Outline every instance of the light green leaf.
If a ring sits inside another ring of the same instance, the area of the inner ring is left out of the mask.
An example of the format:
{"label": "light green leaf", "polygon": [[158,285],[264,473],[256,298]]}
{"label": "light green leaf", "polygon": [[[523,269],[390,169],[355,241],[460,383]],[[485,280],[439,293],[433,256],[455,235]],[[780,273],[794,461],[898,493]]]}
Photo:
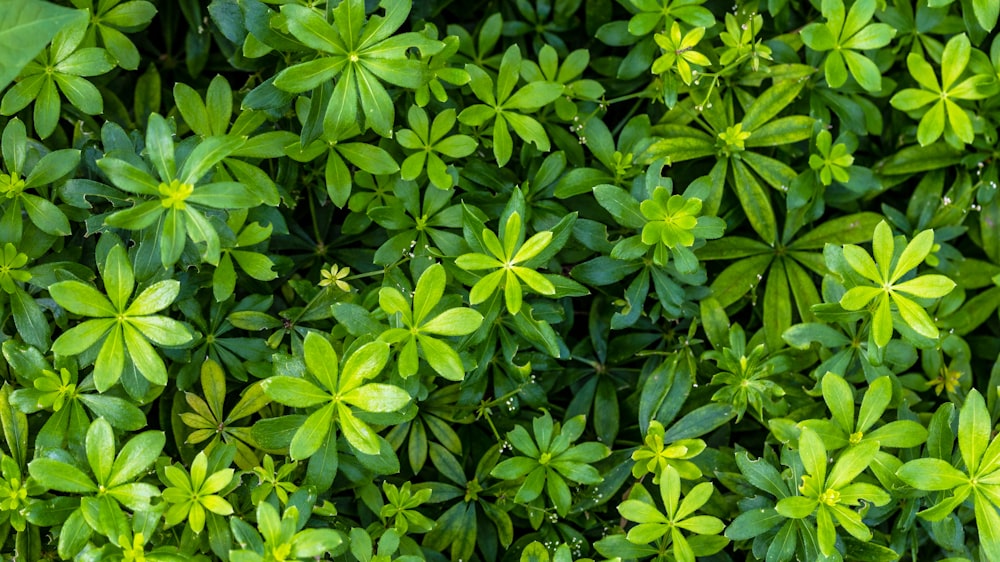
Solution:
{"label": "light green leaf", "polygon": [[863,55],[849,50],[845,50],[841,52],[851,74],[864,89],[870,92],[879,92],[882,88],[881,73],[875,63]]}
{"label": "light green leaf", "polygon": [[90,477],[74,466],[51,459],[42,457],[34,459],[28,466],[29,472],[36,482],[48,489],[64,492],[80,494],[96,492],[97,487]]}
{"label": "light green leaf", "polygon": [[275,87],[290,93],[299,93],[311,90],[338,75],[347,63],[347,57],[324,57],[298,64],[284,69],[275,76],[273,83]]}
{"label": "light green leaf", "polygon": [[834,419],[844,432],[849,434],[854,431],[854,417],[855,409],[854,396],[850,384],[844,379],[835,373],[828,373],[822,377],[821,383],[824,399]]}
{"label": "light green leaf", "polygon": [[883,289],[878,287],[858,286],[847,291],[841,298],[840,303],[843,308],[850,311],[859,310],[865,307],[874,299],[883,293]]}
{"label": "light green leaf", "polygon": [[813,23],[801,28],[800,35],[803,41],[810,49],[817,51],[825,51],[833,49],[837,43],[837,39],[830,31],[826,25],[819,23]]}
{"label": "light green leaf", "polygon": [[879,298],[873,315],[870,329],[875,343],[880,347],[884,347],[888,344],[892,337],[893,325],[891,311],[888,297],[883,295]]}
{"label": "light green leaf", "polygon": [[334,409],[338,406],[334,403],[330,403],[311,414],[302,424],[293,437],[289,447],[289,456],[294,460],[301,460],[309,457],[317,451],[323,443],[331,429]]}
{"label": "light green leaf", "polygon": [[164,309],[174,302],[180,290],[180,283],[175,280],[164,280],[155,283],[143,290],[135,299],[126,311],[126,315],[132,317],[149,315]]}
{"label": "light green leaf", "polygon": [[361,386],[343,395],[341,399],[345,402],[353,405],[363,410],[371,412],[395,412],[403,408],[411,399],[410,395],[403,389],[391,384],[370,383]]}
{"label": "light green leaf", "polygon": [[915,268],[923,262],[932,249],[934,242],[934,234],[933,230],[926,230],[921,232],[910,241],[905,248],[899,258],[888,281],[892,284],[911,270]]}
{"label": "light green leaf", "polygon": [[147,380],[156,385],[165,385],[167,381],[167,373],[164,363],[156,351],[144,336],[135,328],[131,324],[122,324],[122,332],[129,357],[136,368]]}
{"label": "light green leaf", "polygon": [[195,147],[186,159],[178,175],[183,183],[194,185],[218,163],[240,147],[245,142],[241,137],[227,136],[213,136],[205,139]]}
{"label": "light green leaf", "polygon": [[765,243],[773,244],[777,238],[776,221],[770,199],[755,177],[741,161],[733,161],[733,168],[736,193],[751,225]]}
{"label": "light green leaf", "polygon": [[503,102],[503,107],[525,111],[533,111],[552,102],[562,94],[564,89],[563,85],[553,82],[531,82],[520,89]]}
{"label": "light green leaf", "polygon": [[149,118],[146,135],[146,152],[163,181],[168,183],[176,177],[176,169],[174,152],[173,133],[169,124],[161,115],[154,113]]}
{"label": "light green leaf", "polygon": [[59,30],[82,18],[81,12],[39,0],[5,0],[0,3],[0,41],[5,55],[0,63],[0,90],[6,89],[26,65],[32,61],[48,44]]}
{"label": "light green leaf", "polygon": [[839,489],[849,484],[870,465],[879,449],[879,443],[867,440],[847,449],[842,453],[830,471],[826,484],[827,488]]}
{"label": "light green leaf", "polygon": [[939,332],[934,322],[923,308],[911,300],[898,294],[894,294],[891,299],[895,303],[904,322],[912,328],[918,333],[926,337],[934,339],[939,338]]}
{"label": "light green leaf", "polygon": [[903,465],[896,474],[905,483],[920,490],[933,491],[949,490],[968,482],[969,477],[944,460],[933,458],[922,458],[910,461]]}
{"label": "light green leaf", "polygon": [[418,340],[422,349],[422,354],[432,368],[443,377],[449,380],[458,381],[463,380],[465,376],[465,371],[460,358],[456,351],[445,342],[428,336],[418,335]]}
{"label": "light green leaf", "polygon": [[131,481],[144,472],[156,461],[165,443],[165,434],[160,431],[146,431],[130,439],[122,448],[114,462],[106,484],[109,487],[115,487]]}
{"label": "light green leaf", "polygon": [[987,409],[985,401],[977,389],[972,389],[969,393],[959,415],[959,426],[958,437],[959,447],[968,472],[973,475],[977,471],[981,459],[988,445],[991,434],[991,428],[990,415]]}
{"label": "light green leaf", "polygon": [[285,376],[274,376],[262,381],[262,387],[266,395],[274,401],[293,407],[306,408],[331,400],[332,397],[330,393],[303,379]]}
{"label": "light green leaf", "polygon": [[69,356],[80,354],[95,344],[116,325],[115,319],[103,319],[86,321],[62,334],[53,344],[52,349],[53,353]]}
{"label": "light green leaf", "polygon": [[343,366],[339,388],[340,392],[347,392],[362,385],[363,381],[374,377],[382,371],[389,359],[389,346],[385,342],[377,341],[363,345],[347,358]]}
{"label": "light green leaf", "polygon": [[92,422],[86,434],[85,441],[85,448],[88,462],[91,469],[96,478],[98,484],[107,485],[112,472],[112,467],[115,455],[115,450],[113,430],[108,422],[101,417]]}
{"label": "light green leaf", "polygon": [[358,419],[346,405],[337,405],[340,426],[349,443],[359,451],[365,454],[373,455],[378,454],[380,449],[378,436],[371,427]]}
{"label": "light green leaf", "polygon": [[338,357],[329,341],[323,336],[315,332],[309,332],[304,339],[303,346],[306,366],[309,371],[320,383],[326,389],[332,393],[338,390]]}
{"label": "light green leaf", "polygon": [[[864,395],[858,416],[857,431],[866,432],[878,422],[892,398],[892,382],[890,377],[882,376],[871,382],[868,389]],[[853,432],[854,427],[847,427],[846,432]],[[889,446],[883,442],[882,446]]]}
{"label": "light green leaf", "polygon": [[806,472],[815,477],[817,481],[822,482],[826,481],[827,465],[827,456],[826,449],[817,433],[807,427],[802,427],[799,441],[799,454]]}
{"label": "light green leaf", "polygon": [[127,303],[133,292],[135,282],[131,264],[125,251],[121,246],[116,244],[109,252],[102,273],[106,291],[116,311],[125,311]]}
{"label": "light green leaf", "polygon": [[423,332],[445,336],[461,336],[474,332],[482,324],[483,316],[479,312],[468,308],[454,308],[445,311],[423,324],[419,329]]}
{"label": "light green leaf", "polygon": [[921,146],[926,146],[931,144],[939,138],[943,132],[945,127],[945,114],[944,101],[937,101],[931,108],[921,119],[918,126],[917,135],[917,139]]}
{"label": "light green leaf", "polygon": [[[281,13],[286,17],[288,28],[293,36],[310,48],[327,53],[336,54],[346,54],[346,47],[338,32],[320,15],[307,7],[294,4],[287,4],[282,6]],[[349,37],[347,41],[352,41],[355,37]]]}
{"label": "light green leaf", "polygon": [[[1000,4],[989,0],[972,0],[972,6],[978,22],[987,32],[992,31],[996,25],[1000,14]],[[1000,548],[994,550],[991,557],[1000,556]],[[995,529],[1000,529],[1000,525],[994,528],[994,536],[996,533]]]}
{"label": "light green leaf", "polygon": [[441,299],[445,291],[446,277],[443,266],[435,264],[427,268],[420,277],[416,285],[413,296],[413,324],[421,325],[426,317]]}
{"label": "light green leaf", "polygon": [[75,314],[94,317],[113,317],[117,315],[117,311],[107,297],[89,285],[76,281],[63,281],[49,286],[49,293],[58,304],[67,310]]}

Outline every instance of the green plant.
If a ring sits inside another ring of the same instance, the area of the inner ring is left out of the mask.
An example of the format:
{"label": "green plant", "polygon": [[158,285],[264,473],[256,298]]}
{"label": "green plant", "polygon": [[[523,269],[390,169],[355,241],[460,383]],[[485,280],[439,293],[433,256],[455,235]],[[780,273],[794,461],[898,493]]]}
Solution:
{"label": "green plant", "polygon": [[854,245],[844,245],[844,258],[853,270],[865,279],[864,283],[849,289],[840,299],[840,304],[847,310],[859,310],[871,304],[874,309],[872,313],[871,332],[874,343],[879,346],[886,346],[891,338],[893,323],[890,304],[895,304],[903,321],[921,335],[931,338],[938,337],[938,330],[925,310],[905,295],[921,298],[935,298],[944,296],[955,287],[955,283],[944,275],[926,275],[898,283],[903,276],[923,262],[930,252],[933,244],[933,231],[925,231],[915,237],[898,254],[894,249],[895,244],[889,226],[883,221],[876,226],[872,243],[875,259],[862,249]]}
{"label": "green plant", "polygon": [[326,0],[0,0],[0,378],[0,558],[22,560],[269,562],[325,558],[356,562],[848,560],[1000,560],[999,446],[992,433],[1000,416],[1000,134],[1000,7],[991,0],[741,0],[734,5],[700,0]]}

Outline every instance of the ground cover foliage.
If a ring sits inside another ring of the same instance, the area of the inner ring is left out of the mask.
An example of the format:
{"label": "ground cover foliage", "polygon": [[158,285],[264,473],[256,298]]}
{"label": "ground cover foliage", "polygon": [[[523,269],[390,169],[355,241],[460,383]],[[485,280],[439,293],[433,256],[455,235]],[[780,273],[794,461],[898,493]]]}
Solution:
{"label": "ground cover foliage", "polygon": [[0,323],[3,383],[0,389],[0,552],[18,560],[436,561],[711,560],[1000,560],[1000,442],[992,431],[1000,414],[1000,204],[997,154],[1000,72],[999,4],[990,0],[502,0],[477,2],[365,0],[1,0]]}

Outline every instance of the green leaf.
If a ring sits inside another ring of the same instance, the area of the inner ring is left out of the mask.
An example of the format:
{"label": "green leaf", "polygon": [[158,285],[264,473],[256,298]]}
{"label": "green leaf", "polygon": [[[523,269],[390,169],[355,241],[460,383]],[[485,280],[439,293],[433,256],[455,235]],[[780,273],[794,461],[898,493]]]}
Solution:
{"label": "green leaf", "polygon": [[196,134],[203,137],[212,135],[212,124],[205,103],[196,90],[184,83],[176,82],[173,89],[174,100],[178,110],[186,123]]}
{"label": "green leaf", "polygon": [[19,287],[15,287],[14,291],[10,296],[10,302],[16,328],[22,339],[27,343],[41,349],[48,349],[51,333],[51,328],[40,306],[29,294]]}
{"label": "green leaf", "polygon": [[332,417],[337,404],[331,402],[309,415],[295,433],[289,447],[289,456],[294,460],[301,460],[312,456],[323,444],[332,426]]}
{"label": "green leaf", "polygon": [[165,444],[165,436],[163,432],[157,431],[146,431],[130,439],[122,448],[112,466],[106,485],[111,488],[131,481],[144,472],[154,463],[159,456]]}
{"label": "green leaf", "polygon": [[5,89],[14,80],[24,67],[34,59],[48,44],[59,30],[82,18],[81,12],[39,0],[3,0],[0,4],[0,44],[4,45],[5,56],[0,64],[0,90]]}
{"label": "green leaf", "polygon": [[854,421],[855,405],[853,392],[850,385],[841,377],[833,373],[828,373],[821,378],[823,397],[834,419],[845,433],[853,433],[855,425]]}
{"label": "green leaf", "polygon": [[531,82],[520,89],[502,103],[504,108],[510,108],[525,111],[533,111],[552,102],[562,94],[564,89],[563,85],[553,82]]}
{"label": "green leaf", "polygon": [[879,92],[882,88],[881,73],[875,63],[865,56],[853,51],[845,50],[841,52],[851,74],[864,89],[870,92]]}
{"label": "green leaf", "polygon": [[165,385],[167,381],[167,374],[165,365],[155,350],[145,337],[135,328],[129,324],[123,324],[122,333],[129,357],[135,367],[147,380],[156,385]]}
{"label": "green leaf", "polygon": [[306,380],[284,376],[274,376],[262,381],[262,388],[269,398],[279,403],[294,407],[305,408],[331,400],[331,395],[327,392]]}
{"label": "green leaf", "polygon": [[178,175],[182,183],[194,185],[200,180],[218,163],[244,144],[244,139],[231,136],[213,136],[205,139],[194,148],[185,160],[183,165]]}
{"label": "green leaf", "polygon": [[919,445],[926,441],[928,434],[927,430],[921,425],[916,422],[908,420],[898,420],[882,426],[872,431],[865,436],[868,438],[879,443],[884,448],[907,448]]}
{"label": "green leaf", "polygon": [[772,244],[777,240],[776,220],[770,199],[753,174],[747,169],[746,165],[739,161],[733,161],[733,168],[736,193],[751,225],[765,243]]}
{"label": "green leaf", "polygon": [[394,412],[403,408],[410,400],[410,395],[403,389],[394,385],[378,383],[369,383],[361,386],[345,394],[340,398],[345,402],[351,404],[363,410],[371,412]]}
{"label": "green leaf", "polygon": [[495,119],[493,130],[493,148],[494,156],[498,165],[502,167],[506,165],[510,159],[513,151],[513,142],[506,121],[502,116],[498,114]]}
{"label": "green leaf", "polygon": [[927,146],[935,142],[944,132],[946,120],[945,113],[945,105],[943,101],[939,101],[932,106],[931,109],[924,114],[919,123],[917,131],[917,139],[921,146]]}
{"label": "green leaf", "polygon": [[525,476],[534,469],[539,466],[537,460],[525,457],[515,457],[501,462],[489,473],[494,477],[506,480],[515,480]]}
{"label": "green leaf", "polygon": [[107,421],[100,418],[91,423],[85,438],[85,448],[89,465],[99,485],[107,485],[109,481],[115,456],[115,448],[113,430]]}
{"label": "green leaf", "polygon": [[827,454],[826,449],[817,433],[807,427],[803,427],[799,439],[799,454],[806,472],[815,477],[818,482],[825,482],[827,471]]}
{"label": "green leaf", "polygon": [[884,279],[883,273],[879,269],[875,262],[867,252],[858,246],[851,244],[846,244],[843,248],[843,255],[845,260],[852,269],[866,278],[876,283],[882,283]]}
{"label": "green leaf", "polygon": [[888,344],[892,337],[893,323],[890,307],[890,300],[887,296],[883,295],[877,298],[870,328],[871,334],[875,344],[880,347],[884,347]]}
{"label": "green leaf", "polygon": [[75,314],[94,317],[114,317],[118,313],[107,297],[88,285],[75,281],[65,281],[50,285],[49,292],[53,299],[62,307]]}
{"label": "green leaf", "polygon": [[725,536],[733,540],[750,540],[768,531],[784,521],[785,517],[772,508],[762,508],[742,512],[726,527]]}
{"label": "green leaf", "polygon": [[187,198],[189,202],[217,209],[242,209],[258,206],[261,202],[259,195],[248,186],[235,182],[217,182],[197,187],[192,195]]}
{"label": "green leaf", "polygon": [[879,449],[879,444],[874,441],[863,441],[842,453],[830,471],[826,484],[829,488],[840,489],[851,483],[854,479],[870,465]]}
{"label": "green leaf", "polygon": [[[979,532],[982,556],[986,559],[993,560],[1000,556],[1000,516],[997,512],[996,506],[991,499],[987,502],[987,496],[977,490],[974,502],[977,528]],[[993,16],[994,22],[997,17]]]}
{"label": "green leaf", "polygon": [[[931,250],[934,242],[934,234],[933,230],[925,230],[920,233],[909,242],[903,251],[898,260],[888,281],[892,283],[923,262]],[[893,251],[890,250],[885,256],[887,263]],[[880,259],[880,265],[882,265],[882,260]]]}
{"label": "green leaf", "polygon": [[53,353],[64,355],[75,355],[80,354],[94,345],[116,325],[115,320],[109,318],[87,321],[63,333],[53,344],[52,349]]}
{"label": "green leaf", "polygon": [[339,153],[350,163],[367,172],[378,175],[392,174],[399,171],[400,167],[390,154],[380,147],[363,143],[344,143],[336,146]]}
{"label": "green leaf", "polygon": [[339,423],[345,437],[352,446],[362,453],[370,455],[375,455],[379,453],[380,447],[378,436],[372,428],[357,418],[346,405],[337,405]]}
{"label": "green leaf", "polygon": [[21,200],[30,219],[39,229],[48,234],[59,236],[65,236],[70,234],[70,226],[67,218],[63,211],[50,202],[40,197],[29,194],[21,194]]}
{"label": "green leaf", "polygon": [[742,122],[743,130],[752,132],[768,122],[796,98],[806,83],[800,80],[776,80],[773,86],[758,96],[754,102],[747,110]]}
{"label": "green leaf", "polygon": [[339,74],[346,64],[346,59],[340,59],[332,57],[324,57],[294,65],[283,70],[276,75],[273,83],[275,87],[290,93],[299,93],[311,90]]}
{"label": "green leaf", "polygon": [[923,308],[911,300],[898,294],[894,294],[891,300],[895,303],[904,322],[912,328],[919,334],[929,338],[935,339],[939,337],[939,331],[931,318]]}
{"label": "green leaf", "polygon": [[933,458],[914,459],[906,463],[895,474],[905,483],[920,490],[935,491],[949,490],[964,484],[968,483],[969,477],[944,460]]}
{"label": "green leaf", "polygon": [[[346,54],[346,47],[339,34],[325,19],[314,11],[295,4],[290,4],[282,7],[281,13],[286,17],[289,30],[293,36],[310,48],[326,53],[337,54]],[[346,37],[352,45],[357,33]]]}
{"label": "green leaf", "polygon": [[25,179],[25,187],[36,187],[53,183],[71,173],[75,170],[80,160],[80,154],[78,150],[63,149],[51,152],[42,157]]}
{"label": "green leaf", "polygon": [[303,346],[305,353],[305,363],[308,370],[329,393],[337,392],[338,388],[338,357],[332,346],[326,338],[315,332],[310,332],[304,339]]}
{"label": "green leaf", "polygon": [[417,282],[413,295],[413,324],[418,325],[423,324],[424,320],[441,299],[444,293],[446,284],[446,277],[443,266],[435,263],[424,271]]}
{"label": "green leaf", "polygon": [[[986,0],[972,0],[972,6],[978,22],[981,27],[987,31],[992,31],[995,26],[1000,15],[1000,4]],[[1000,549],[994,551],[994,555],[1000,551]]]}
{"label": "green leaf", "polygon": [[184,218],[177,209],[171,209],[166,211],[161,222],[160,253],[161,262],[165,268],[174,264],[179,260],[185,244],[186,231],[184,225]]}
{"label": "green leaf", "polygon": [[97,486],[87,475],[77,468],[62,462],[47,458],[37,458],[28,465],[28,469],[32,477],[41,485],[48,489],[70,493],[93,493],[97,491]]}
{"label": "green leaf", "polygon": [[382,371],[389,359],[389,347],[385,342],[376,341],[364,345],[352,353],[346,360],[343,366],[339,387],[340,392],[347,392],[361,385],[365,380],[373,378]]}
{"label": "green leaf", "polygon": [[771,266],[767,279],[764,298],[764,326],[766,339],[770,349],[779,349],[783,342],[781,336],[791,325],[792,319],[792,305],[785,265],[786,260],[779,260]]}
{"label": "green leaf", "polygon": [[946,91],[951,90],[951,87],[963,72],[967,66],[971,53],[971,45],[968,36],[963,33],[953,36],[947,43],[941,56],[941,65],[942,71],[941,84],[942,90]]}
{"label": "green leaf", "polygon": [[825,51],[833,49],[837,43],[837,39],[830,30],[828,26],[820,23],[813,23],[801,28],[800,35],[803,41],[809,48],[818,51]]}
{"label": "green leaf", "polygon": [[432,368],[443,377],[449,380],[457,381],[464,380],[465,372],[461,359],[456,351],[445,342],[428,336],[418,335],[418,340],[422,349],[422,354]]}
{"label": "green leaf", "polygon": [[86,545],[93,533],[92,529],[85,519],[82,510],[76,508],[66,520],[61,529],[58,544],[58,555],[64,559],[70,559],[75,557]]}
{"label": "green leaf", "polygon": [[174,153],[173,132],[167,121],[160,114],[153,113],[149,118],[146,137],[146,151],[162,180],[168,183],[176,177],[176,169]]}
{"label": "green leaf", "polygon": [[180,283],[175,280],[165,280],[154,283],[145,289],[134,299],[132,303],[125,311],[126,315],[132,317],[149,315],[162,310],[171,305],[177,297],[180,291]]}
{"label": "green leaf", "polygon": [[959,420],[958,441],[963,460],[969,474],[975,474],[979,466],[980,461],[988,445],[991,434],[991,428],[990,415],[987,409],[985,401],[977,389],[972,389],[959,413]]}
{"label": "green leaf", "polygon": [[824,65],[824,71],[827,82],[831,88],[841,88],[847,80],[848,74],[845,62],[845,55],[850,52],[834,51],[827,56]]}
{"label": "green leaf", "polygon": [[460,336],[472,333],[482,324],[483,316],[477,311],[467,308],[454,308],[445,311],[423,324],[420,328],[422,332],[444,336]]}
{"label": "green leaf", "polygon": [[111,248],[102,272],[105,287],[112,304],[117,311],[124,311],[127,303],[132,294],[134,287],[134,277],[131,264],[123,248],[118,244]]}
{"label": "green leaf", "polygon": [[601,184],[593,188],[593,194],[601,206],[605,208],[620,225],[629,228],[640,229],[646,224],[647,220],[641,211],[639,203],[623,189],[609,184]]}
{"label": "green leaf", "polygon": [[[858,416],[857,427],[858,431],[866,432],[878,422],[892,399],[892,380],[888,377],[880,377],[870,383],[868,390],[864,394]],[[849,426],[844,431],[853,432],[854,428]],[[890,446],[884,442],[881,446]],[[851,413],[853,419],[853,407]]]}
{"label": "green leaf", "polygon": [[801,519],[809,516],[817,509],[817,500],[801,496],[791,496],[779,500],[775,507],[776,511],[784,517],[795,519]]}

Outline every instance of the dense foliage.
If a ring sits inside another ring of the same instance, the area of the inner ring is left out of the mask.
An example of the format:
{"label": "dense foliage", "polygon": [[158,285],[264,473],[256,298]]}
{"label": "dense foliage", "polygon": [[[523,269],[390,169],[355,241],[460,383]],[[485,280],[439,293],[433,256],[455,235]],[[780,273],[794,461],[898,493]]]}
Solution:
{"label": "dense foliage", "polygon": [[0,0],[0,193],[0,427],[0,551],[5,559],[284,561],[330,559],[352,561],[798,560],[1000,560],[1000,399],[1000,152],[1000,38],[995,0],[648,0]]}

